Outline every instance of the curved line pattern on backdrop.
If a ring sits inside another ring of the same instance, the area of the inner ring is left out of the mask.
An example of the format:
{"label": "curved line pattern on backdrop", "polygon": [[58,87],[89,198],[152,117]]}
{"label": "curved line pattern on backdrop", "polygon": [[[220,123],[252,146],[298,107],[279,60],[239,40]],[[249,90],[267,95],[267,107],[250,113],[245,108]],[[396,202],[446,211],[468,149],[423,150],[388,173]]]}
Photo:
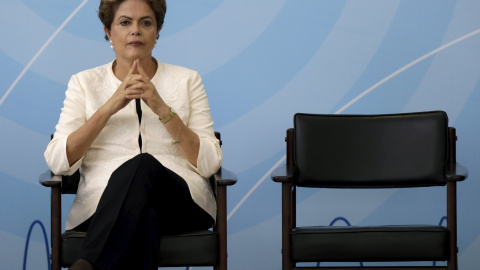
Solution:
{"label": "curved line pattern on backdrop", "polygon": [[[397,70],[383,79],[372,86],[353,99],[333,114],[340,114],[355,103],[380,86],[409,68],[430,57],[451,46],[480,33],[480,29],[472,32],[442,46],[422,56],[411,62],[405,66]],[[259,179],[256,183],[239,202],[231,211],[228,216],[229,220],[233,215],[245,202],[250,196],[270,174],[277,167],[287,158],[284,155],[280,160],[276,162],[274,166],[271,167],[263,177]]]}
{"label": "curved line pattern on backdrop", "polygon": [[[235,256],[253,251],[243,239],[248,235],[262,240],[262,246],[274,246],[277,237],[261,230],[271,228],[278,213],[272,210],[273,192],[265,182],[274,168],[285,161],[282,137],[295,112],[329,113],[381,111],[391,105],[393,111],[439,108],[447,111],[452,122],[460,116],[472,122],[478,121],[478,100],[480,68],[478,51],[480,27],[480,2],[473,0],[444,1],[432,5],[424,1],[384,0],[360,1],[350,0],[328,1],[300,1],[276,0],[256,1],[216,0],[193,18],[162,36],[154,54],[159,61],[186,66],[200,71],[206,85],[216,126],[227,142],[223,145],[225,166],[236,171],[242,181],[229,191],[230,200],[236,202],[229,212],[230,262],[235,266],[245,262]],[[0,166],[2,204],[19,205],[14,196],[16,189],[28,187],[28,194],[35,194],[38,173],[46,169],[41,154],[58,117],[68,77],[76,72],[111,61],[113,54],[100,32],[89,32],[84,25],[85,15],[97,23],[95,1],[80,0],[64,5],[56,12],[39,10],[55,6],[55,0],[43,6],[31,0],[3,0],[0,12],[1,36],[16,37],[15,42],[0,42],[0,64],[3,68],[0,85],[0,145],[3,154]],[[339,215],[346,216],[356,225],[363,222],[399,200],[400,192],[391,191],[381,194],[360,194],[373,200],[359,206],[355,213],[348,213],[349,204],[330,211],[328,207],[322,208],[322,217],[329,219]],[[13,226],[6,220],[0,220],[0,232],[10,239],[24,236],[23,219],[12,218],[18,222]],[[317,192],[299,202],[300,207],[326,196],[354,196],[353,194]],[[458,236],[462,245],[469,246],[479,235],[471,229]],[[476,141],[473,136],[480,133],[480,128],[469,126],[469,134],[462,134],[462,141]],[[170,10],[190,5],[188,1],[169,1]],[[395,87],[407,87],[400,100],[396,100],[397,92]],[[182,17],[168,18],[164,31]],[[479,184],[468,181],[468,193]],[[260,201],[259,214],[250,211]],[[48,209],[42,209],[40,215],[48,217]],[[31,196],[34,203],[44,197]],[[55,13],[62,19],[48,17]],[[256,254],[249,254],[254,262]],[[69,8],[78,8],[73,14]],[[19,164],[29,164],[28,169]],[[438,87],[450,83],[449,87]]]}
{"label": "curved line pattern on backdrop", "polygon": [[[291,121],[292,115],[298,111],[309,112],[328,111],[332,110],[360,77],[363,71],[374,56],[386,35],[397,10],[399,1],[375,2],[351,1],[344,5],[334,24],[322,43],[307,62],[296,71],[291,79],[281,86],[279,90],[258,106],[238,118],[219,127],[226,138],[236,137],[243,138],[255,149],[263,149],[254,155],[251,154],[250,148],[243,147],[242,144],[225,145],[225,149],[235,154],[230,158],[227,151],[225,161],[230,168],[229,160],[236,160],[235,168],[239,172],[247,171],[275,155],[284,147],[281,140],[272,141],[269,136],[256,136],[252,131],[261,130],[268,134],[282,134],[290,126],[279,125],[278,121]],[[364,8],[377,8],[378,4],[382,7],[382,12],[366,15],[358,14],[358,10]],[[377,30],[376,35],[366,37],[356,34],[357,31],[361,33],[370,31],[373,27]],[[257,87],[253,91],[263,91],[263,87]],[[342,29],[353,28],[350,32],[346,32]],[[361,54],[355,51],[362,47]],[[342,75],[340,81],[337,73]],[[347,68],[351,68],[348,72],[344,72]],[[350,42],[353,38],[357,42]]]}
{"label": "curved line pattern on backdrop", "polygon": [[441,51],[446,49],[453,45],[454,45],[480,33],[480,28],[474,31],[452,41],[424,55],[418,58],[406,65],[397,70],[381,80],[366,90],[346,104],[341,108],[334,114],[340,114],[352,105],[358,101],[366,95],[380,86],[399,74],[415,65],[424,60],[440,52]]}
{"label": "curved line pattern on backdrop", "polygon": [[[343,221],[347,226],[351,226],[350,222],[347,219],[343,217],[338,217],[331,221],[332,222],[328,225],[330,226],[334,226],[338,221]],[[321,266],[321,262],[317,262],[317,265],[315,266],[319,267]],[[364,262],[359,262],[359,264],[362,268],[364,266],[363,263]]]}
{"label": "curved line pattern on backdrop", "polygon": [[49,270],[51,269],[50,264],[50,253],[49,244],[46,231],[44,226],[42,222],[38,220],[35,220],[31,225],[28,231],[28,233],[26,239],[24,255],[23,266],[23,270],[26,270],[28,253],[29,244],[32,231],[37,223],[40,227],[42,231],[44,237],[46,252],[46,261],[48,266],[47,266]]}
{"label": "curved line pattern on backdrop", "polygon": [[48,39],[29,62],[28,63],[12,84],[0,100],[0,107],[16,85],[20,81],[27,71],[50,44],[53,40],[62,30],[78,12],[88,1],[89,0],[84,0],[67,18],[60,26]]}
{"label": "curved line pattern on backdrop", "polygon": [[[157,58],[164,62],[186,66],[199,71],[203,74],[209,73],[226,64],[243,51],[262,35],[265,29],[270,25],[287,1],[285,0],[263,0],[260,6],[257,0],[246,0],[242,1],[232,0],[224,0],[221,5],[214,10],[206,17],[189,27],[177,33],[172,34],[161,39],[154,53]],[[228,31],[217,26],[228,23]],[[173,52],[168,54],[162,54],[162,52]]]}

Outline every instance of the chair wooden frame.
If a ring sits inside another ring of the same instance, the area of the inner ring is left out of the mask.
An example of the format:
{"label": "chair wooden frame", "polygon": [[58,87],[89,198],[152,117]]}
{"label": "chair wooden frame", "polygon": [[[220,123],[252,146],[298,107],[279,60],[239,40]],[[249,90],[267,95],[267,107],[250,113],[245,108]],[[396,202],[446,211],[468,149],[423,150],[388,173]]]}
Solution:
{"label": "chair wooden frame", "polygon": [[[227,270],[227,259],[228,255],[227,250],[227,187],[233,185],[237,182],[237,178],[236,174],[224,168],[220,168],[212,177],[210,180],[216,182],[217,215],[216,224],[213,228],[213,231],[218,233],[218,248],[217,261],[216,265],[212,265],[214,270]],[[61,214],[62,208],[61,204],[62,200],[61,195],[65,193],[72,193],[70,192],[62,192],[62,185],[64,176],[54,175],[49,171],[41,175],[39,181],[41,185],[51,188],[51,263],[51,270],[60,270],[62,266],[61,260],[62,242],[62,232],[61,234],[62,221]],[[220,133],[215,132],[216,137],[220,140]],[[162,267],[161,262],[158,267]],[[73,190],[76,191],[76,185]],[[191,265],[183,265],[187,267]]]}
{"label": "chair wooden frame", "polygon": [[458,181],[462,181],[468,177],[468,173],[466,168],[456,162],[456,142],[457,138],[455,128],[449,126],[448,131],[449,144],[448,159],[446,168],[447,192],[447,226],[449,233],[449,241],[450,245],[447,266],[415,267],[402,266],[398,267],[320,267],[297,267],[295,262],[292,261],[292,230],[297,227],[296,220],[296,195],[295,176],[294,172],[296,167],[294,157],[295,150],[294,147],[294,128],[287,129],[286,140],[286,164],[275,169],[272,173],[272,180],[282,184],[282,266],[282,270],[304,270],[308,269],[325,270],[334,270],[363,269],[367,270],[382,269],[398,270],[403,269],[431,270],[435,269],[450,270],[458,270],[457,253],[458,253],[457,240],[457,221],[456,186]]}

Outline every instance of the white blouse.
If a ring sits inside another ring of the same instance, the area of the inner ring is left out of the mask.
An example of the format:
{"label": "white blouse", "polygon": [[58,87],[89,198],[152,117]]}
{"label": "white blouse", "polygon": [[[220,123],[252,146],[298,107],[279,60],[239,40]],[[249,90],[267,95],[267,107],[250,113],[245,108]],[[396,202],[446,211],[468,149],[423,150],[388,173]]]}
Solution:
{"label": "white blouse", "polygon": [[[126,161],[141,153],[149,153],[165,166],[185,179],[195,202],[215,219],[216,215],[216,203],[213,192],[207,179],[220,168],[223,157],[219,143],[214,134],[213,123],[207,98],[201,78],[197,72],[186,68],[158,62],[158,67],[155,75],[151,80],[166,103],[173,108],[181,119],[200,139],[200,148],[196,167],[189,163],[182,155],[177,145],[173,144],[173,139],[158,118],[147,105],[141,102],[142,115],[141,124],[139,123],[134,100],[110,118],[87,152],[80,160],[70,167],[67,159],[66,150],[67,137],[81,126],[110,98],[122,82],[114,75],[111,63],[81,72],[71,77],[55,134],[44,154],[47,164],[55,175],[70,175],[80,168],[81,177],[77,193],[67,219],[66,229],[72,229],[90,217],[95,211],[101,196],[113,171]],[[140,134],[142,138],[142,149],[139,148],[138,139]]]}

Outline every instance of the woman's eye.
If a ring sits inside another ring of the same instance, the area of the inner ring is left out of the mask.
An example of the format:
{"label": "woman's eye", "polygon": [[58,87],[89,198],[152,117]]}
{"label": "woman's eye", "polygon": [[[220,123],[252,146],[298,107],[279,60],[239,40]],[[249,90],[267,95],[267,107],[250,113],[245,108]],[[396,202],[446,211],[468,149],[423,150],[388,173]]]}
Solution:
{"label": "woman's eye", "polygon": [[122,21],[121,20],[120,25],[125,26],[129,24],[129,21]]}
{"label": "woman's eye", "polygon": [[149,21],[143,21],[142,24],[146,26],[150,26],[152,23]]}

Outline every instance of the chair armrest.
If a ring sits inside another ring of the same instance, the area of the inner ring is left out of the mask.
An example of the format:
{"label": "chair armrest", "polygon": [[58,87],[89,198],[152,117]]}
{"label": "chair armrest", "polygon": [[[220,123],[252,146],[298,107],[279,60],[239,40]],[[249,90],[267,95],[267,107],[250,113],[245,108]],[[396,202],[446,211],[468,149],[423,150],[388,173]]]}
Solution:
{"label": "chair armrest", "polygon": [[447,166],[446,177],[447,181],[462,181],[468,178],[468,169],[462,165],[458,163],[456,163],[454,164],[450,165],[450,167]]}
{"label": "chair armrest", "polygon": [[278,167],[273,170],[271,174],[271,177],[274,182],[292,182],[293,180],[293,169],[288,167],[285,163],[284,165]]}
{"label": "chair armrest", "polygon": [[62,176],[51,174],[53,173],[49,170],[44,173],[42,173],[39,177],[39,183],[44,186],[47,187],[60,187],[62,182]]}
{"label": "chair armrest", "polygon": [[236,174],[226,169],[222,168],[220,168],[213,176],[215,179],[217,183],[217,185],[222,186],[228,186],[236,184],[238,178],[237,178]]}
{"label": "chair armrest", "polygon": [[40,184],[44,186],[53,188],[54,187],[61,187],[61,194],[76,194],[80,177],[79,171],[70,176],[63,175],[55,175],[49,170],[39,176],[39,180]]}

